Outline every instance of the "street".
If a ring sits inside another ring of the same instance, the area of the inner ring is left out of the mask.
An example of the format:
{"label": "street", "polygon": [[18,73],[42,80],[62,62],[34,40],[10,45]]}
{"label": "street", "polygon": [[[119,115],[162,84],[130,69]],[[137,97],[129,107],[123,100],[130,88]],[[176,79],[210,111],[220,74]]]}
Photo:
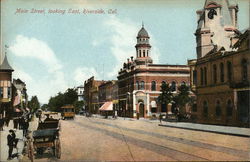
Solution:
{"label": "street", "polygon": [[[111,161],[168,161],[187,160],[192,161],[196,160],[200,161],[207,160],[245,160],[243,161],[250,160],[249,150],[250,148],[250,140],[249,138],[218,134],[205,132],[163,127],[158,126],[159,121],[154,121],[142,119],[138,120],[121,118],[117,119],[105,119],[93,117],[89,118],[82,116],[76,116],[75,120],[61,120],[61,125],[62,129],[60,137],[61,140],[62,152],[61,160],[71,161],[73,160],[96,161],[98,160]],[[56,159],[52,156],[38,157],[35,161],[40,161]]]}

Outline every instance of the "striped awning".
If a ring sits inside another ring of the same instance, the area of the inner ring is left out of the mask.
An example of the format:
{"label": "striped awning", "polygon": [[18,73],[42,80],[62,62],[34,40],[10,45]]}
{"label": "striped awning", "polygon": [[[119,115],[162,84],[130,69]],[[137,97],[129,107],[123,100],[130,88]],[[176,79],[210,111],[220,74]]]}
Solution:
{"label": "striped awning", "polygon": [[98,109],[101,111],[113,111],[113,102],[106,102]]}

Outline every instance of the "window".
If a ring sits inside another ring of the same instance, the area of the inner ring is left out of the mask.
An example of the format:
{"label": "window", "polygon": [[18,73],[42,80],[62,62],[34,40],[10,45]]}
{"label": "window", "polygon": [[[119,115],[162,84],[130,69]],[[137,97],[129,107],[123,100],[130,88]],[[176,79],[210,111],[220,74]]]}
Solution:
{"label": "window", "polygon": [[3,98],[3,87],[0,87],[0,98]]}
{"label": "window", "polygon": [[145,83],[146,82],[142,81],[140,83],[140,89],[143,90],[145,89]]}
{"label": "window", "polygon": [[197,71],[195,69],[193,72],[193,84],[196,85],[197,83]]}
{"label": "window", "polygon": [[145,50],[143,50],[143,57],[145,57]]}
{"label": "window", "polygon": [[149,53],[148,49],[147,52],[147,58],[149,54]]}
{"label": "window", "polygon": [[171,85],[171,89],[172,93],[174,91],[176,91],[176,82],[172,81]]}
{"label": "window", "polygon": [[207,85],[207,69],[208,68],[204,67],[204,84]]}
{"label": "window", "polygon": [[231,117],[233,112],[233,108],[232,101],[230,100],[228,100],[227,105],[227,116],[230,117]]}
{"label": "window", "polygon": [[231,62],[227,62],[227,75],[228,81],[231,81],[232,79],[232,63]]}
{"label": "window", "polygon": [[141,50],[139,50],[139,57],[141,57]]}
{"label": "window", "polygon": [[245,81],[246,81],[248,76],[246,75],[248,75],[247,66],[247,61],[248,60],[244,59],[242,61],[242,80]]}
{"label": "window", "polygon": [[208,116],[208,105],[207,101],[204,101],[203,104],[203,116],[206,117]]}
{"label": "window", "polygon": [[157,82],[153,81],[151,83],[151,91],[156,91],[156,83]]}
{"label": "window", "polygon": [[200,72],[200,80],[202,86],[203,84],[203,69],[201,67]]}
{"label": "window", "polygon": [[8,98],[11,98],[11,89],[12,88],[8,87]]}
{"label": "window", "polygon": [[217,100],[216,105],[216,116],[219,117],[221,116],[221,110],[220,101]]}
{"label": "window", "polygon": [[220,63],[220,80],[223,84],[224,80],[224,64],[222,63]]}
{"label": "window", "polygon": [[213,79],[215,85],[217,81],[217,66],[215,65],[213,65]]}
{"label": "window", "polygon": [[136,89],[139,90],[140,88],[139,81],[136,81]]}

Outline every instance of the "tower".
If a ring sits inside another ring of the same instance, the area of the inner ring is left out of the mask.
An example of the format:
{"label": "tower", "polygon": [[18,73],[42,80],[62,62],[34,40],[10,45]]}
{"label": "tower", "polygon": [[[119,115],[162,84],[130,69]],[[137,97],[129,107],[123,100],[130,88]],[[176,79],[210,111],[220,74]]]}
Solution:
{"label": "tower", "polygon": [[150,52],[151,46],[149,42],[150,37],[149,37],[148,33],[145,29],[143,24],[142,23],[142,27],[138,33],[137,38],[137,43],[135,47],[136,49],[136,57],[135,61],[137,65],[147,65],[145,64],[151,63],[153,62],[150,56]]}
{"label": "tower", "polygon": [[232,46],[237,40],[238,33],[237,26],[237,18],[238,6],[234,0],[206,0],[205,4],[203,9],[196,12],[198,16],[198,24],[197,29],[195,33],[197,46],[196,48],[197,54],[197,58],[203,57],[211,51],[219,49],[223,47],[227,51],[232,50]]}

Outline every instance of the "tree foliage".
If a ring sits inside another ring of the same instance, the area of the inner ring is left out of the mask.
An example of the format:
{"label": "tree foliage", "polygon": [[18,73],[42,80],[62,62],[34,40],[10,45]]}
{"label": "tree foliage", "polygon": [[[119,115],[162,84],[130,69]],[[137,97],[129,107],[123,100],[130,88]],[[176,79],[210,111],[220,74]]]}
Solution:
{"label": "tree foliage", "polygon": [[73,105],[74,105],[75,109],[75,112],[78,113],[79,113],[80,110],[83,109],[84,103],[84,101],[78,101],[76,100]]}
{"label": "tree foliage", "polygon": [[170,103],[171,103],[173,97],[173,93],[172,93],[171,88],[168,83],[167,85],[164,81],[161,86],[161,92],[162,92],[158,97],[158,102],[162,104],[167,105]]}
{"label": "tree foliage", "polygon": [[69,88],[63,93],[59,92],[56,96],[50,98],[49,101],[48,106],[50,111],[55,111],[60,112],[60,108],[65,105],[75,105],[73,104],[77,101],[78,95],[77,97],[77,92],[75,88]]}
{"label": "tree foliage", "polygon": [[189,87],[187,85],[183,84],[179,87],[178,88],[179,93],[175,96],[173,97],[173,101],[177,108],[179,108],[180,112],[180,113],[184,113],[184,111],[185,105],[191,102],[191,97],[189,95],[190,91],[189,93]]}
{"label": "tree foliage", "polygon": [[28,103],[28,107],[32,110],[30,111],[34,112],[40,108],[40,104],[38,100],[37,96],[32,96],[30,101]]}

